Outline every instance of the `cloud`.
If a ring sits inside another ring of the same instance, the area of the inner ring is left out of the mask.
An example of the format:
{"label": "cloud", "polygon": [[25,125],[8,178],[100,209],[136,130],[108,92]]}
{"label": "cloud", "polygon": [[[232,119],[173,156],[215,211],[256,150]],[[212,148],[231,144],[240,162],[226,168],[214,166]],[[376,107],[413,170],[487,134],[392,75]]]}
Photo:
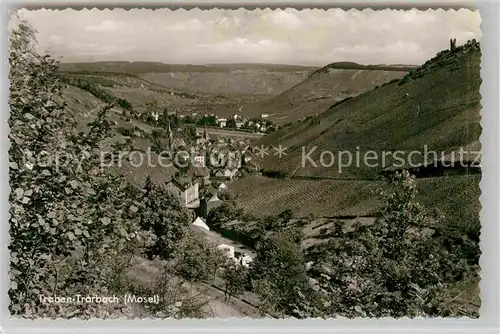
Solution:
{"label": "cloud", "polygon": [[253,42],[246,38],[236,38],[233,40],[224,41],[214,44],[199,44],[198,47],[206,49],[213,51],[228,52],[237,53],[246,53],[250,52],[255,53],[271,53],[283,49],[287,44],[264,39],[259,41]]}
{"label": "cloud", "polygon": [[67,10],[62,11],[44,10],[31,11],[22,10],[21,15],[25,16],[39,32],[39,44],[42,49],[49,48],[64,61],[99,60],[159,61],[167,63],[218,63],[265,62],[294,64],[323,65],[337,61],[352,61],[365,64],[388,63],[421,64],[448,46],[449,38],[456,38],[459,44],[473,38],[480,40],[481,36],[480,25],[481,19],[478,11],[462,10],[436,11],[398,10],[347,10],[338,9],[322,10],[306,9],[298,11],[294,9],[278,10],[221,10],[174,10],[164,9],[156,10],[136,9],[128,11],[119,9],[111,10]]}
{"label": "cloud", "polygon": [[49,38],[50,42],[54,44],[55,45],[60,45],[64,43],[64,38],[59,35],[57,35],[53,34],[55,35],[50,35]]}
{"label": "cloud", "polygon": [[256,41],[252,41],[246,38],[235,38],[235,39],[223,41],[213,44],[202,44],[196,45],[200,52],[206,56],[210,63],[233,63],[237,62],[248,63],[256,63],[279,62],[283,54],[288,49],[289,45],[285,43],[264,39]]}
{"label": "cloud", "polygon": [[238,17],[222,17],[214,20],[210,22],[209,23],[214,25],[216,28],[223,29],[231,29],[238,28],[242,25],[242,20]]}
{"label": "cloud", "polygon": [[181,22],[170,25],[164,26],[164,30],[176,32],[185,31],[199,31],[204,29],[206,25],[202,23],[199,19],[194,18],[188,20],[184,22]]}
{"label": "cloud", "polygon": [[287,28],[292,29],[298,29],[302,27],[303,25],[303,21],[296,15],[286,11],[281,10],[278,10],[274,11],[269,14],[269,18],[277,25]]}
{"label": "cloud", "polygon": [[89,31],[113,31],[118,29],[118,23],[110,20],[106,20],[96,25],[91,25],[86,27],[86,30]]}

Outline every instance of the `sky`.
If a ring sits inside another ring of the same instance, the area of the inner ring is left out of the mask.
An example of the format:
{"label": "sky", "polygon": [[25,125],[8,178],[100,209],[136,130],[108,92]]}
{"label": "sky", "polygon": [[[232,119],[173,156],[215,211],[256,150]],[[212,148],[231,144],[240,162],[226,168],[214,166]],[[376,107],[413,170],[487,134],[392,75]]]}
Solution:
{"label": "sky", "polygon": [[134,9],[127,11],[122,9],[106,10],[42,10],[30,11],[24,9],[19,12],[38,30],[39,47],[44,50],[49,49],[64,62],[95,61],[153,61],[175,64],[241,63],[266,63],[308,65],[320,66],[339,61],[349,61],[365,64],[422,64],[440,51],[449,47],[449,38],[456,38],[458,46],[470,39],[480,40],[482,35],[480,29],[481,18],[479,12],[464,9],[456,10],[384,10],[380,11],[331,9],[327,10],[259,10],[221,10],[217,9],[205,10]]}

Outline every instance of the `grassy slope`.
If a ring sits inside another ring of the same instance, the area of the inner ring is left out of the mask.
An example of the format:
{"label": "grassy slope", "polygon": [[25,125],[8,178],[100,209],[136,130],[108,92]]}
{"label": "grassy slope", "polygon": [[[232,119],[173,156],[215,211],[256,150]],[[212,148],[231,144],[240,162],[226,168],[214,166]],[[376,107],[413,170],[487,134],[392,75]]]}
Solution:
{"label": "grassy slope", "polygon": [[[372,189],[384,187],[379,181],[368,181],[378,176],[383,167],[359,167],[344,168],[340,174],[335,165],[329,168],[317,167],[296,168],[301,165],[302,145],[308,149],[318,145],[317,152],[326,149],[335,152],[345,150],[355,153],[358,145],[362,153],[370,149],[379,152],[393,150],[422,150],[423,145],[428,145],[430,149],[448,152],[471,143],[477,143],[480,133],[480,99],[479,88],[481,80],[479,75],[480,51],[463,52],[459,52],[430,61],[426,66],[411,74],[412,79],[400,84],[395,82],[370,91],[332,107],[311,120],[300,122],[258,140],[257,145],[274,146],[281,144],[288,148],[285,156],[280,159],[271,154],[259,162],[262,168],[284,171],[289,175],[326,177],[354,179],[359,181],[325,180],[318,181],[291,179],[278,180],[258,178],[238,180],[231,185],[239,205],[255,215],[278,213],[286,209],[292,209],[298,217],[311,213],[320,216],[329,216],[349,214],[365,215],[373,212],[379,204],[375,196],[370,193]],[[419,199],[426,207],[440,211],[445,215],[448,224],[461,226],[473,224],[479,217],[480,175],[418,179]],[[418,101],[422,107],[417,117]]]}
{"label": "grassy slope", "polygon": [[[290,173],[301,165],[302,146],[306,147],[306,153],[312,146],[318,146],[317,152],[328,149],[335,153],[346,149],[354,153],[358,145],[361,151],[374,150],[380,154],[384,150],[421,150],[424,144],[435,150],[451,150],[477,140],[480,133],[480,96],[479,92],[480,78],[479,72],[480,52],[475,52],[464,55],[457,56],[453,63],[428,71],[424,76],[400,85],[392,83],[370,91],[329,109],[325,112],[312,119],[295,124],[263,138],[256,145],[276,146],[280,144],[288,148],[286,156],[280,159],[272,155],[260,162],[262,167],[282,170]],[[296,175],[308,175],[356,177],[365,177],[377,175],[382,168],[346,168],[341,176],[335,168],[312,168],[308,166],[298,170]],[[421,111],[417,116],[418,102],[421,106]],[[315,159],[319,159],[319,154],[315,154]]]}
{"label": "grassy slope", "polygon": [[[107,104],[88,92],[74,86],[68,85],[63,90],[63,98],[67,105],[67,110],[77,119],[77,130],[81,131],[84,130],[86,125],[94,119],[100,109]],[[138,167],[134,167],[127,159],[123,159],[119,164],[117,159],[114,166],[110,166],[110,170],[121,173],[126,176],[131,183],[137,185],[142,185],[149,174],[154,182],[161,183],[169,180],[177,170],[172,166],[163,167],[159,164],[156,156],[153,152],[151,158],[152,163],[150,166],[146,163]],[[107,118],[118,123],[118,126],[124,126],[124,121],[117,116],[124,110],[116,106],[110,110]],[[141,138],[133,138],[133,145],[135,149],[141,150],[145,150],[152,145],[147,139]],[[116,131],[116,127],[112,127],[111,136],[104,144],[103,149],[108,145],[124,140],[123,136]],[[134,159],[139,159],[139,152],[131,157]],[[147,163],[147,156],[143,154],[143,158]],[[138,164],[137,160],[133,160],[132,164]]]}
{"label": "grassy slope", "polygon": [[[147,103],[156,102],[161,106],[174,110],[182,114],[194,112],[200,113],[213,112],[218,109],[227,107],[234,108],[268,97],[267,91],[263,92],[258,73],[243,74],[236,71],[202,72],[150,73],[138,74],[111,72],[105,72],[106,68],[96,67],[96,72],[76,70],[64,66],[60,73],[63,78],[74,79],[78,78],[92,83],[114,96],[129,101],[137,111],[144,111]],[[297,73],[289,71],[280,72],[270,71],[263,74],[264,79],[267,83],[267,87],[272,91],[285,89],[300,81],[308,72]],[[149,76],[158,83],[148,81]]]}
{"label": "grassy slope", "polygon": [[[280,124],[296,121],[301,118],[323,112],[336,102],[345,98],[358,95],[386,82],[402,77],[408,72],[400,71],[370,70],[362,69],[342,69],[332,68],[327,70],[315,72],[293,87],[274,97],[264,100],[255,102],[244,106],[241,113],[246,117],[259,117],[265,113],[269,114],[269,118],[273,121]],[[217,111],[218,114],[227,116],[235,112],[231,109],[222,109]]]}

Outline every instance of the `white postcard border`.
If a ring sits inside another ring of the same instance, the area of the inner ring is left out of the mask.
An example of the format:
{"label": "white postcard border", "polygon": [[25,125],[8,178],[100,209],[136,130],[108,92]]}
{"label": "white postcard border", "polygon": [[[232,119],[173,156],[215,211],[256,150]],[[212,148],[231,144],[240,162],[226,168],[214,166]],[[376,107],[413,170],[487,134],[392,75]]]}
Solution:
{"label": "white postcard border", "polygon": [[[210,332],[218,333],[225,332],[297,332],[353,332],[357,333],[390,332],[408,332],[417,333],[438,332],[497,333],[499,328],[500,298],[499,284],[500,280],[499,257],[500,252],[499,207],[500,169],[499,128],[499,14],[500,4],[496,1],[424,1],[367,1],[363,2],[337,1],[253,1],[238,2],[232,1],[151,1],[142,3],[124,0],[115,2],[83,3],[79,1],[58,2],[41,0],[20,2],[2,2],[2,97],[0,129],[1,160],[0,164],[2,181],[0,200],[2,204],[0,209],[3,228],[1,235],[2,255],[1,289],[2,307],[0,315],[0,331],[7,333],[86,333],[90,332],[105,333]],[[478,8],[482,18],[481,28],[484,36],[481,40],[482,58],[481,68],[482,122],[483,131],[480,138],[483,149],[481,191],[482,209],[480,215],[482,225],[481,238],[481,295],[482,303],[479,319],[395,319],[279,320],[264,319],[260,320],[243,319],[171,320],[93,320],[89,321],[75,320],[27,320],[11,318],[8,311],[9,257],[7,246],[9,242],[8,227],[9,212],[8,197],[10,189],[8,185],[8,137],[9,129],[7,121],[9,116],[8,97],[7,25],[9,10],[25,7],[43,7],[48,8],[111,8],[115,7],[156,8],[160,7],[179,8],[234,8],[243,7],[249,9],[258,8],[331,8],[335,7],[364,9],[398,8]]]}

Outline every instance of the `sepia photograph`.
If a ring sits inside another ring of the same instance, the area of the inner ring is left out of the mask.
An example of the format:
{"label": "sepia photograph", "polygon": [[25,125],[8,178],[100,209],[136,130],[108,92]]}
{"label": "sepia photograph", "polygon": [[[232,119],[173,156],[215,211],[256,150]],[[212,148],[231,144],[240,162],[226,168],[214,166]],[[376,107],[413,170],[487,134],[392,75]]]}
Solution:
{"label": "sepia photograph", "polygon": [[481,16],[478,10],[312,9],[79,9],[20,9],[11,12],[8,24],[9,135],[9,312],[12,317],[32,319],[192,319],[223,318],[279,319],[398,318],[478,318],[480,305],[481,166]]}

